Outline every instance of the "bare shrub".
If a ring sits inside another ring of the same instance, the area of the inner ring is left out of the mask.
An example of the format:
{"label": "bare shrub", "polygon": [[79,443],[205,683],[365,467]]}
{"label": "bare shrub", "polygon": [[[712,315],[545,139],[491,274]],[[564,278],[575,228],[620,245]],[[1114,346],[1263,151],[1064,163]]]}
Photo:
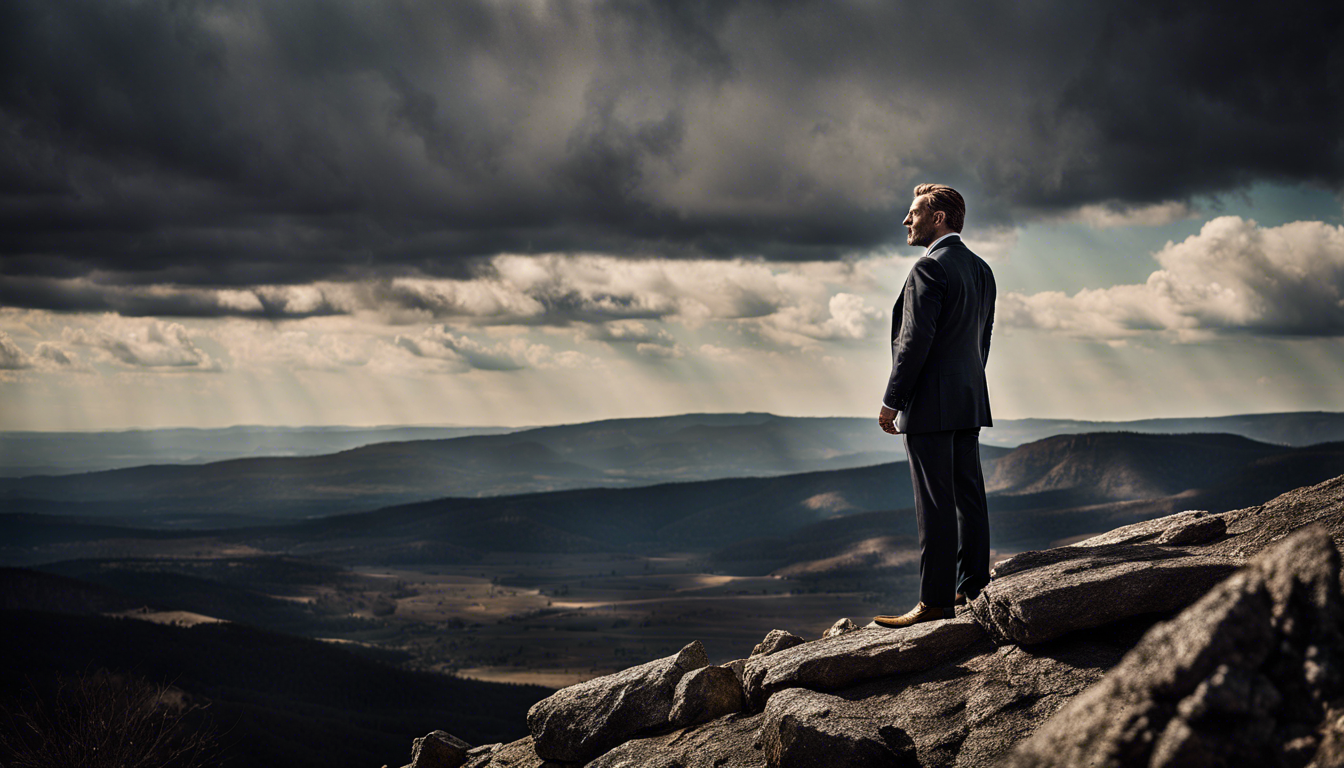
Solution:
{"label": "bare shrub", "polygon": [[36,697],[28,704],[4,713],[4,722],[0,727],[0,753],[7,768],[189,768],[207,765],[216,756],[217,740],[201,713],[203,706],[191,704],[181,690],[133,676],[98,671],[59,679],[52,695]]}

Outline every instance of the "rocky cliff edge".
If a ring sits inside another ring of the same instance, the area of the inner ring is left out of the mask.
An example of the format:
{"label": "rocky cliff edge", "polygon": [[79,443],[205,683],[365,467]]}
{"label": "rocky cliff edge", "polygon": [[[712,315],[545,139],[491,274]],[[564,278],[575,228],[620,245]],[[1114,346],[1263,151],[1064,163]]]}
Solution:
{"label": "rocky cliff edge", "polygon": [[514,743],[473,747],[440,730],[414,741],[411,768],[716,768],[914,766],[1290,766],[1294,768],[1344,766],[1344,588],[1340,565],[1344,531],[1343,476],[1252,507],[1218,514],[1190,511],[1131,525],[1064,547],[1024,553],[996,564],[991,584],[955,618],[894,630],[842,621],[810,643],[783,630],[772,631],[748,658],[713,667],[696,641],[676,654],[561,690],[534,706],[528,716],[530,736]]}

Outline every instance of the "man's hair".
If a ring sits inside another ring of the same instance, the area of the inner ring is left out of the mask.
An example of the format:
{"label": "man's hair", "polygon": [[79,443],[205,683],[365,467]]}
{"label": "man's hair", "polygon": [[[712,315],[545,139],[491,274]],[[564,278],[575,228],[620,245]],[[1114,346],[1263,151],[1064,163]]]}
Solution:
{"label": "man's hair", "polygon": [[934,212],[941,211],[945,213],[945,223],[952,231],[960,233],[964,225],[965,211],[965,202],[961,195],[954,189],[945,185],[930,183],[918,184],[914,189],[914,194],[917,198],[921,196],[927,196],[926,205],[928,210]]}

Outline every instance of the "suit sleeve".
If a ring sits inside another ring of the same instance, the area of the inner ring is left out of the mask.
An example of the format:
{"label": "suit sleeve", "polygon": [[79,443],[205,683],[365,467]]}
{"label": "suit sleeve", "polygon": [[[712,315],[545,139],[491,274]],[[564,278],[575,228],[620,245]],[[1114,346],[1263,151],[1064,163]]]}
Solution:
{"label": "suit sleeve", "polygon": [[992,330],[994,321],[994,309],[991,303],[989,310],[983,332],[982,343],[982,364],[987,364],[990,347]]}
{"label": "suit sleeve", "polygon": [[921,258],[914,266],[904,288],[902,321],[899,335],[893,341],[893,365],[883,402],[888,407],[901,411],[905,410],[913,394],[917,380],[929,353],[937,328],[937,322],[947,290],[947,277],[942,267],[933,259]]}
{"label": "suit sleeve", "polygon": [[987,364],[989,354],[992,330],[994,322],[994,314],[996,298],[996,286],[992,274],[987,274],[987,289],[986,294],[988,310],[982,336],[982,364]]}

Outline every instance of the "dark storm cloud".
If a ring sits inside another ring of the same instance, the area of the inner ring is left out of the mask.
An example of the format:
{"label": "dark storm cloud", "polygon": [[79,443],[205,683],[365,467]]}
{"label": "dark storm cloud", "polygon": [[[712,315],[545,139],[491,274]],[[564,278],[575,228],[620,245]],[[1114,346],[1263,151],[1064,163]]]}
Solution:
{"label": "dark storm cloud", "polygon": [[[307,287],[292,289],[282,286],[268,286],[246,290],[222,290],[130,285],[106,285],[79,278],[64,280],[36,277],[0,277],[0,306],[30,306],[58,311],[113,312],[126,317],[164,316],[185,317],[214,317],[241,316],[263,318],[295,318],[342,314],[353,308],[348,301],[335,301],[318,288]],[[297,290],[309,295],[295,296]]]}
{"label": "dark storm cloud", "polygon": [[[1344,12],[1337,3],[1281,3],[1258,10],[1221,3],[911,3],[620,2],[572,3],[420,2],[9,0],[0,14],[0,304],[149,314],[277,314],[246,302],[222,305],[190,296],[188,288],[294,284],[414,275],[465,277],[497,253],[587,252],[641,255],[826,259],[904,241],[900,222],[914,182],[934,179],[960,186],[971,201],[970,228],[1057,213],[1086,204],[1139,205],[1227,191],[1257,180],[1318,183],[1339,190],[1344,180]],[[171,299],[106,286],[175,286]],[[79,289],[85,277],[103,289]]]}
{"label": "dark storm cloud", "polygon": [[[1258,180],[1318,183],[1339,191],[1344,182],[1344,6],[1334,3],[1296,2],[1287,4],[1161,4],[1146,13],[1131,13],[1119,5],[1108,14],[1094,52],[1079,75],[1067,83],[1060,100],[1061,112],[1086,119],[1095,158],[1067,174],[1056,187],[1024,185],[1026,201],[1055,206],[1108,198],[1145,203],[1234,188]],[[1005,193],[1020,186],[1005,184]]]}

